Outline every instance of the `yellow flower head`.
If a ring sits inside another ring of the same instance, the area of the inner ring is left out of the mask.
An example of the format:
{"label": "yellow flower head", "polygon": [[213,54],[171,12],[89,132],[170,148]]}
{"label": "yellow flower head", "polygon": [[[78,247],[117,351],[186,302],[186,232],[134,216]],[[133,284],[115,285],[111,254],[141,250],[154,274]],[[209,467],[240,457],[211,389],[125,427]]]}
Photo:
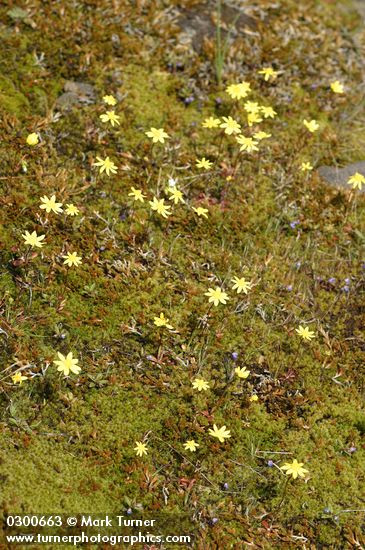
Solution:
{"label": "yellow flower head", "polygon": [[232,280],[231,280],[234,284],[232,288],[234,290],[236,289],[238,294],[242,292],[246,293],[247,295],[248,291],[252,289],[252,283],[248,281],[243,277],[239,278],[235,276]]}
{"label": "yellow flower head", "polygon": [[66,204],[66,208],[65,211],[66,215],[71,216],[76,216],[78,215],[80,211],[79,208],[74,205],[75,204],[69,203],[71,204]]}
{"label": "yellow flower head", "polygon": [[199,217],[203,217],[208,218],[207,212],[208,214],[208,209],[201,207],[192,207],[193,210]]}
{"label": "yellow flower head", "polygon": [[315,338],[315,332],[310,330],[309,329],[308,327],[304,327],[300,325],[296,330],[297,333],[302,339],[310,341],[311,339]]}
{"label": "yellow flower head", "polygon": [[246,379],[250,374],[250,370],[246,369],[246,367],[236,367],[235,370],[235,372],[239,378]]}
{"label": "yellow flower head", "polygon": [[226,439],[231,437],[230,430],[226,430],[226,426],[222,426],[219,430],[215,423],[212,428],[214,429],[209,429],[209,433],[212,437],[216,437],[222,444]]}
{"label": "yellow flower head", "polygon": [[237,142],[241,145],[240,150],[241,152],[246,151],[249,153],[254,151],[258,151],[260,149],[257,147],[258,143],[257,141],[254,141],[254,139],[250,137],[246,137],[243,135],[238,135],[240,136],[236,136],[236,138]]}
{"label": "yellow flower head", "polygon": [[258,397],[257,394],[253,394],[249,399],[250,402],[254,402],[258,401]]}
{"label": "yellow flower head", "polygon": [[42,204],[40,206],[41,209],[45,209],[47,213],[50,213],[51,211],[55,213],[62,213],[62,203],[58,203],[57,204],[55,195],[52,195],[50,199],[46,196],[40,198]]}
{"label": "yellow flower head", "polygon": [[174,204],[178,204],[179,202],[184,203],[185,203],[183,196],[183,194],[180,190],[175,187],[170,187],[165,191],[170,195],[168,199],[174,202]]}
{"label": "yellow flower head", "polygon": [[265,119],[268,118],[274,118],[277,114],[275,110],[272,107],[268,106],[261,106],[261,108],[260,109]]}
{"label": "yellow flower head", "polygon": [[155,196],[152,201],[149,201],[152,210],[156,211],[159,214],[165,218],[172,214],[170,213],[171,206],[165,205],[165,199],[162,199],[158,200]]}
{"label": "yellow flower head", "polygon": [[197,168],[202,169],[208,170],[209,169],[212,167],[213,163],[205,158],[206,157],[202,157],[199,161],[199,159],[196,160],[196,164]]}
{"label": "yellow flower head", "polygon": [[219,127],[220,123],[221,122],[219,118],[215,118],[211,116],[203,121],[202,125],[204,128],[208,128],[210,129]]}
{"label": "yellow flower head", "polygon": [[344,92],[344,86],[340,81],[336,80],[330,84],[330,87],[333,92],[337,94],[343,94]]}
{"label": "yellow flower head", "polygon": [[102,97],[104,98],[103,99],[104,103],[110,106],[115,106],[117,104],[117,100],[115,99],[113,95],[106,95]]}
{"label": "yellow flower head", "polygon": [[208,382],[201,378],[195,378],[192,383],[194,389],[197,389],[199,392],[208,390],[210,387]]}
{"label": "yellow flower head", "polygon": [[247,117],[247,121],[250,128],[251,127],[255,124],[262,122],[262,118],[256,113],[248,113]]}
{"label": "yellow flower head", "polygon": [[196,450],[199,446],[200,445],[193,440],[187,440],[185,444],[184,442],[184,447],[187,451],[188,450],[192,452],[195,452]]}
{"label": "yellow flower head", "polygon": [[271,76],[272,80],[276,79],[278,72],[276,71],[271,67],[266,67],[268,68],[264,68],[258,71],[258,74],[260,74],[264,75],[264,80],[268,82]]}
{"label": "yellow flower head", "polygon": [[154,324],[159,327],[165,327],[169,329],[173,329],[172,325],[169,324],[169,319],[165,317],[163,312],[161,312],[159,317],[154,317]]}
{"label": "yellow flower head", "polygon": [[219,303],[226,304],[226,301],[230,299],[229,298],[228,295],[219,287],[214,288],[216,289],[210,288],[209,288],[207,292],[204,295],[209,297],[209,302],[213,302],[215,307],[219,305]]}
{"label": "yellow flower head", "polygon": [[26,143],[31,146],[37,145],[39,141],[39,137],[37,133],[32,133],[28,135],[26,139]]}
{"label": "yellow flower head", "polygon": [[259,103],[251,101],[246,101],[248,102],[245,102],[243,107],[247,113],[258,113],[260,109]]}
{"label": "yellow flower head", "polygon": [[232,99],[238,99],[238,100],[246,97],[251,90],[251,84],[245,81],[243,81],[240,83],[231,85],[226,88],[226,92],[229,94]]}
{"label": "yellow flower head", "polygon": [[355,174],[351,176],[347,182],[350,185],[352,185],[353,189],[357,188],[360,190],[362,189],[362,185],[365,184],[365,176],[357,172]]}
{"label": "yellow flower head", "polygon": [[302,162],[301,165],[301,171],[306,172],[304,171],[309,171],[313,170],[313,167],[311,163],[309,162]]}
{"label": "yellow flower head", "polygon": [[105,159],[100,159],[102,158],[98,157],[95,158],[99,161],[92,164],[95,166],[99,167],[99,171],[101,175],[104,171],[105,171],[108,176],[110,176],[110,173],[115,174],[117,173],[118,168],[110,159],[108,155]]}
{"label": "yellow flower head", "polygon": [[72,357],[74,353],[70,352],[65,356],[59,352],[57,352],[59,359],[52,362],[58,366],[57,370],[64,373],[65,376],[68,376],[71,372],[78,375],[81,369],[78,365],[78,359]]}
{"label": "yellow flower head", "polygon": [[260,141],[264,139],[270,138],[271,136],[271,134],[269,134],[263,131],[260,131],[253,134],[254,139]]}
{"label": "yellow flower head", "polygon": [[77,267],[82,263],[82,257],[79,256],[78,257],[76,252],[71,252],[73,253],[68,252],[67,255],[61,257],[65,258],[64,259],[64,264],[70,266],[68,267],[72,267],[73,265]]}
{"label": "yellow flower head", "polygon": [[115,124],[120,125],[119,118],[120,120],[120,116],[116,115],[114,111],[108,111],[104,114],[101,114],[99,118],[105,123],[110,122],[113,127],[114,127]]}
{"label": "yellow flower head", "polygon": [[305,474],[309,472],[308,471],[302,467],[304,463],[299,463],[295,458],[292,463],[285,463],[281,468],[281,470],[284,470],[287,475],[292,475],[293,479],[295,479],[299,476],[300,477],[305,477]]}
{"label": "yellow flower head", "polygon": [[241,127],[239,123],[234,119],[230,116],[226,117],[222,117],[223,121],[220,125],[221,128],[224,128],[225,133],[228,135],[236,134],[240,133],[240,129]]}
{"label": "yellow flower head", "polygon": [[136,441],[136,446],[134,449],[135,452],[136,450],[136,455],[142,457],[143,455],[147,455],[148,448],[147,445],[139,441]]}
{"label": "yellow flower head", "polygon": [[40,242],[45,238],[45,235],[42,235],[38,236],[36,232],[37,231],[33,231],[31,235],[28,231],[24,231],[26,232],[22,236],[26,244],[32,247],[37,247],[41,248],[42,247],[44,243]]}
{"label": "yellow flower head", "polygon": [[156,142],[164,143],[165,139],[169,139],[169,136],[162,128],[158,129],[151,127],[150,131],[145,132],[146,135],[152,139],[153,143],[158,143]]}
{"label": "yellow flower head", "polygon": [[139,201],[143,203],[146,197],[143,195],[142,190],[138,189],[135,189],[132,185],[131,190],[131,192],[127,195],[133,197],[134,201]]}
{"label": "yellow flower head", "polygon": [[24,380],[28,380],[29,379],[25,376],[20,373],[22,372],[17,372],[11,377],[14,384],[22,385],[22,383]]}
{"label": "yellow flower head", "polygon": [[319,125],[317,121],[313,119],[309,121],[308,122],[305,118],[303,121],[304,126],[308,129],[309,132],[313,133],[319,129]]}

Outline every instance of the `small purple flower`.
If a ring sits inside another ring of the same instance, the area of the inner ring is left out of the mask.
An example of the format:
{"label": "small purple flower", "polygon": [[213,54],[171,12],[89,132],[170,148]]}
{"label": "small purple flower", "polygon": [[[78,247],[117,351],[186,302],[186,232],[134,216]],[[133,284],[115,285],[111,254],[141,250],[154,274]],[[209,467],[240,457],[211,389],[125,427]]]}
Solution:
{"label": "small purple flower", "polygon": [[365,269],[365,263],[364,263],[361,265],[362,269]]}
{"label": "small purple flower", "polygon": [[130,508],[128,508],[126,512],[129,516],[130,515],[132,514],[132,509]]}
{"label": "small purple flower", "polygon": [[287,291],[290,292],[293,290],[293,286],[292,285],[288,285],[286,288]]}
{"label": "small purple flower", "polygon": [[350,284],[351,280],[350,278],[346,278],[345,281],[346,284]]}
{"label": "small purple flower", "polygon": [[226,481],[223,485],[223,490],[228,490],[229,486],[227,482]]}
{"label": "small purple flower", "polygon": [[334,277],[332,277],[328,279],[328,283],[333,284],[336,282],[336,278]]}
{"label": "small purple flower", "polygon": [[290,222],[290,226],[292,229],[296,229],[295,228],[300,222],[297,220]]}
{"label": "small purple flower", "polygon": [[148,355],[146,358],[147,360],[152,361],[154,360],[154,357],[152,355]]}
{"label": "small purple flower", "polygon": [[350,289],[348,285],[346,285],[344,286],[340,289],[344,292],[348,293]]}
{"label": "small purple flower", "polygon": [[232,352],[232,359],[235,361],[237,361],[238,357],[239,353],[238,355],[238,352]]}
{"label": "small purple flower", "polygon": [[331,514],[331,510],[327,507],[323,509],[323,513],[326,514]]}
{"label": "small purple flower", "polygon": [[295,266],[298,270],[301,266],[301,262],[299,260],[298,262],[296,262]]}
{"label": "small purple flower", "polygon": [[216,103],[219,107],[223,102],[223,100],[219,97],[218,96],[215,100]]}
{"label": "small purple flower", "polygon": [[355,446],[351,446],[348,450],[348,452],[352,454],[352,453],[356,452],[357,448]]}
{"label": "small purple flower", "polygon": [[267,465],[268,467],[272,467],[274,466],[274,462],[270,459],[269,461],[268,459]]}
{"label": "small purple flower", "polygon": [[184,99],[184,103],[185,105],[189,105],[195,100],[194,96],[190,96]]}
{"label": "small purple flower", "polygon": [[214,518],[216,517],[212,518],[210,522],[212,526],[213,525],[214,525],[219,521],[218,518]]}

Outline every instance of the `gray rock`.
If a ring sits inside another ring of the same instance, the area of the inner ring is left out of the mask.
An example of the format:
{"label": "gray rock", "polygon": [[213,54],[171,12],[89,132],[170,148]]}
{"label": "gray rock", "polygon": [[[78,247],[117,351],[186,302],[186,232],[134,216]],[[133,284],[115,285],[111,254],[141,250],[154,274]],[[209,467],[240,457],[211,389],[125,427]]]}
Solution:
{"label": "gray rock", "polygon": [[62,110],[68,110],[76,106],[84,104],[88,104],[95,103],[96,96],[94,87],[90,84],[81,82],[73,81],[66,81],[64,85],[64,92],[61,96],[57,98],[56,103],[56,107]]}
{"label": "gray rock", "polygon": [[[199,53],[201,51],[205,38],[212,39],[216,36],[216,24],[213,18],[213,14],[216,13],[216,2],[211,0],[210,1],[196,5],[188,9],[181,9],[178,24],[182,32],[182,41],[186,44],[190,43],[194,50]],[[256,29],[257,27],[256,20],[246,14],[239,8],[226,4],[222,4],[221,10],[222,28],[222,40],[227,36],[227,29],[234,27],[237,33],[244,32],[245,28]]]}
{"label": "gray rock", "polygon": [[[365,176],[365,161],[362,161],[350,164],[342,168],[337,167],[323,166],[319,167],[318,170],[319,175],[328,183],[337,188],[342,189],[351,190],[352,186],[347,183],[350,177],[357,172]],[[365,193],[365,187],[360,190],[360,192]],[[359,192],[358,188],[356,190],[358,192]]]}

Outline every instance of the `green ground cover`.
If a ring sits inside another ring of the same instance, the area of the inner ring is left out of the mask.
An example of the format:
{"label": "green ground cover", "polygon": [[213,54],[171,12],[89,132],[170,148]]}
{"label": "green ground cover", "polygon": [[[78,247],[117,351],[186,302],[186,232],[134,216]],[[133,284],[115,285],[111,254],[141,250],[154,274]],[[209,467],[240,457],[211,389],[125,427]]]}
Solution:
{"label": "green ground cover", "polygon": [[[216,82],[214,37],[206,36],[198,50],[180,37],[179,10],[199,11],[199,2],[125,1],[42,2],[30,0],[17,9],[12,1],[0,7],[1,215],[0,238],[0,404],[0,513],[106,513],[144,510],[145,514],[189,514],[197,531],[193,548],[365,548],[364,519],[365,500],[364,323],[365,256],[364,195],[357,190],[341,191],[322,182],[315,168],[321,165],[341,165],[364,159],[364,25],[351,3],[324,1],[261,0],[242,6],[255,23],[231,34],[220,87]],[[271,134],[253,153],[239,152],[239,144],[221,128],[203,128],[204,119],[235,117],[248,135],[260,130]],[[58,102],[67,81],[90,83],[94,90],[68,108]],[[275,108],[277,115],[247,128],[246,100]],[[56,194],[57,201],[79,207],[78,216],[41,211],[39,198]],[[66,377],[56,369],[57,352],[77,357],[81,371]],[[252,90],[246,98],[234,101],[226,91],[228,85],[248,80]],[[296,458],[308,472],[293,480],[280,467]],[[205,292],[218,286],[229,295],[227,304],[211,305]],[[108,155],[119,169],[115,175],[100,174],[94,163]],[[28,248],[22,236],[26,230],[45,236],[43,248]],[[149,207],[154,196],[171,206],[171,216],[164,218]],[[186,202],[175,205],[166,192],[173,177]],[[164,129],[170,138],[155,144],[145,134],[151,127]],[[243,277],[253,285],[246,295],[233,289],[232,277]],[[227,427],[231,435],[223,443],[209,434],[214,425]],[[99,116],[112,108],[120,118],[120,126],[103,123]],[[62,256],[75,251],[83,258],[80,266],[67,267]],[[267,82],[258,71],[270,65],[279,73]],[[174,329],[155,326],[154,319],[163,312]],[[312,134],[303,126],[303,119],[319,121],[319,129]],[[345,85],[345,94],[334,94],[329,85],[337,79]],[[307,326],[316,336],[307,342],[295,330]],[[196,378],[208,381],[209,389],[199,392],[191,384]],[[210,170],[198,169],[195,162],[203,157],[213,162]],[[129,195],[132,186],[146,195],[143,204]],[[116,107],[106,107],[102,98],[109,93],[117,99]],[[147,445],[147,454],[136,456],[136,441]],[[187,439],[200,444],[195,453],[184,448]],[[25,142],[31,132],[41,139],[34,147]],[[251,371],[246,380],[236,375],[236,367]],[[13,382],[17,371],[28,377],[21,385]],[[313,171],[301,171],[303,161],[312,163]],[[207,217],[199,216],[193,208],[207,208]]]}

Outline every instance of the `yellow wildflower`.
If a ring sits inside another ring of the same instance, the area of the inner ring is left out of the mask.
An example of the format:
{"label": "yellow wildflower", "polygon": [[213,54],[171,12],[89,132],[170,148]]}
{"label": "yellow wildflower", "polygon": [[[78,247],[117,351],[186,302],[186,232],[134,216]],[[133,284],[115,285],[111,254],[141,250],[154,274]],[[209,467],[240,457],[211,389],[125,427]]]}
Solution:
{"label": "yellow wildflower", "polygon": [[362,189],[362,185],[365,184],[365,176],[357,172],[355,174],[351,176],[347,182],[350,185],[352,185],[353,189],[357,188],[360,190]]}
{"label": "yellow wildflower", "polygon": [[205,158],[206,157],[202,157],[199,161],[199,159],[196,160],[196,164],[197,168],[202,169],[208,170],[209,169],[213,166],[213,163]]}
{"label": "yellow wildflower", "polygon": [[251,371],[245,368],[247,367],[241,367],[243,368],[237,367],[235,368],[235,372],[239,378],[245,379],[249,376],[250,372]]}
{"label": "yellow wildflower", "polygon": [[103,100],[107,105],[114,106],[117,104],[117,100],[115,99],[113,95],[105,95],[104,97],[103,95]]}
{"label": "yellow wildflower", "polygon": [[42,247],[44,243],[40,242],[45,238],[45,235],[42,235],[38,236],[36,232],[37,231],[33,231],[31,235],[28,231],[24,231],[26,232],[22,236],[26,244],[32,247],[37,247],[41,248]]}
{"label": "yellow wildflower", "polygon": [[40,199],[42,203],[40,206],[41,209],[45,209],[47,213],[50,213],[51,211],[55,213],[62,213],[62,203],[58,203],[57,204],[55,195],[52,195],[49,199],[45,194],[45,196],[40,198]]}
{"label": "yellow wildflower", "polygon": [[238,99],[238,100],[246,97],[251,90],[250,83],[246,82],[247,81],[243,81],[240,83],[231,85],[226,88],[226,92],[229,94],[232,99]]}
{"label": "yellow wildflower", "polygon": [[169,136],[162,128],[158,129],[151,127],[150,131],[145,132],[146,135],[152,139],[153,143],[158,143],[156,142],[164,143],[165,139],[169,139]]}
{"label": "yellow wildflower", "polygon": [[28,380],[29,379],[25,376],[20,373],[22,372],[17,372],[11,377],[14,384],[17,384],[22,385],[22,383],[24,380]]}
{"label": "yellow wildflower", "polygon": [[171,187],[166,190],[166,192],[170,195],[168,199],[174,201],[174,204],[178,204],[179,202],[184,203],[183,194],[180,190],[175,187]]}
{"label": "yellow wildflower", "polygon": [[214,437],[216,437],[222,444],[226,439],[231,437],[230,430],[226,430],[226,426],[222,426],[219,430],[215,423],[212,428],[214,429],[209,429],[209,434]]}
{"label": "yellow wildflower", "polygon": [[268,68],[264,68],[258,71],[258,74],[260,74],[264,75],[264,80],[268,82],[271,76],[272,80],[276,79],[278,72],[276,71],[271,67],[266,67]]}
{"label": "yellow wildflower", "polygon": [[239,278],[235,276],[232,280],[231,280],[234,284],[232,288],[233,290],[237,289],[237,293],[239,294],[239,293],[243,292],[247,295],[248,291],[252,289],[252,283],[248,281],[243,277]]}
{"label": "yellow wildflower", "polygon": [[299,336],[305,340],[309,340],[309,341],[314,338],[315,338],[315,332],[310,330],[309,329],[308,327],[304,327],[300,325],[296,330]]}
{"label": "yellow wildflower", "polygon": [[219,303],[226,304],[226,301],[230,299],[229,298],[226,292],[222,291],[223,290],[219,287],[214,288],[216,289],[210,288],[209,288],[207,292],[203,295],[210,297],[209,298],[208,302],[210,302],[214,303],[214,307],[219,305]]}
{"label": "yellow wildflower", "polygon": [[100,167],[99,171],[101,175],[104,172],[104,170],[109,177],[110,173],[115,174],[116,174],[118,168],[110,159],[108,155],[104,160],[99,157],[95,158],[99,161],[92,164],[95,166]]}
{"label": "yellow wildflower", "polygon": [[225,133],[228,135],[236,134],[240,133],[240,129],[241,127],[239,123],[230,116],[226,117],[222,117],[223,121],[220,125],[220,127],[225,129]]}
{"label": "yellow wildflower", "polygon": [[260,109],[265,119],[268,118],[274,118],[277,114],[275,110],[272,107],[268,106],[261,106],[261,108]]}
{"label": "yellow wildflower", "polygon": [[195,378],[193,382],[192,381],[193,388],[198,390],[199,392],[208,390],[210,387],[208,382],[201,378]]}
{"label": "yellow wildflower", "polygon": [[252,127],[254,124],[262,122],[262,118],[256,113],[248,113],[247,118],[247,120],[249,127]]}
{"label": "yellow wildflower", "polygon": [[317,121],[313,119],[309,121],[308,122],[305,118],[303,121],[304,126],[308,129],[309,132],[313,133],[319,129],[319,125]]}
{"label": "yellow wildflower", "polygon": [[305,474],[309,472],[308,471],[302,467],[304,463],[299,463],[295,458],[292,463],[285,463],[281,468],[281,470],[284,470],[287,475],[292,475],[293,479],[295,479],[299,476],[300,477],[305,477]]}
{"label": "yellow wildflower", "polygon": [[336,80],[330,84],[330,87],[333,92],[337,94],[343,94],[344,92],[344,86],[340,81]]}
{"label": "yellow wildflower", "polygon": [[207,211],[208,213],[208,209],[201,207],[192,207],[193,211],[200,217],[203,217],[208,218]]}
{"label": "yellow wildflower", "polygon": [[82,262],[82,257],[79,256],[78,257],[76,252],[71,252],[73,253],[68,252],[67,255],[63,256],[61,256],[65,259],[63,263],[71,268],[74,264],[77,268]]}
{"label": "yellow wildflower", "polygon": [[271,136],[271,134],[269,134],[263,131],[260,131],[255,133],[254,132],[253,136],[256,140],[260,141],[264,139],[270,138]]}
{"label": "yellow wildflower", "polygon": [[131,190],[131,192],[127,195],[133,197],[135,201],[139,201],[143,203],[144,201],[145,196],[143,195],[142,190],[138,189],[135,189],[132,185]]}
{"label": "yellow wildflower", "polygon": [[195,452],[196,450],[199,446],[200,445],[193,440],[187,440],[185,444],[184,443],[184,447],[187,451],[188,450],[192,452]]}
{"label": "yellow wildflower", "polygon": [[149,201],[152,210],[156,211],[159,214],[165,218],[166,218],[172,213],[168,210],[172,208],[171,207],[164,204],[164,199],[162,199],[158,200],[156,196],[155,198],[154,196],[153,201]]}
{"label": "yellow wildflower", "polygon": [[143,457],[141,456],[146,455],[147,455],[147,451],[148,449],[147,445],[141,442],[137,441],[136,442],[136,446],[134,449],[136,452],[137,456]]}
{"label": "yellow wildflower", "polygon": [[309,171],[313,170],[313,167],[311,163],[309,162],[302,162],[301,165],[301,171],[306,172],[304,171]]}
{"label": "yellow wildflower", "polygon": [[26,143],[31,146],[37,145],[39,141],[39,137],[37,133],[32,133],[28,135],[26,139]]}
{"label": "yellow wildflower", "polygon": [[114,127],[115,124],[120,125],[119,118],[120,120],[120,116],[116,115],[115,112],[116,111],[107,111],[106,113],[102,114],[101,114],[99,118],[105,123],[110,122],[113,127]]}
{"label": "yellow wildflower", "polygon": [[202,125],[204,128],[208,128],[210,129],[219,127],[220,123],[221,122],[219,118],[215,118],[211,116],[203,121]]}
{"label": "yellow wildflower", "polygon": [[64,373],[65,376],[68,376],[71,372],[78,375],[81,369],[78,365],[78,359],[73,358],[73,353],[69,352],[66,357],[58,351],[57,353],[59,360],[55,360],[52,362],[58,366],[57,370]]}
{"label": "yellow wildflower", "polygon": [[248,102],[245,102],[243,107],[247,113],[258,113],[260,109],[259,103],[251,101],[246,101]]}
{"label": "yellow wildflower", "polygon": [[154,324],[159,327],[165,327],[169,329],[173,329],[172,325],[169,324],[169,319],[165,317],[163,312],[161,312],[159,317],[154,317]]}
{"label": "yellow wildflower", "polygon": [[66,204],[66,209],[65,211],[66,215],[72,216],[76,216],[78,215],[80,211],[79,208],[74,205],[75,204],[69,203],[71,204]]}
{"label": "yellow wildflower", "polygon": [[241,153],[243,151],[251,152],[259,150],[258,146],[257,148],[258,142],[254,141],[254,139],[250,137],[245,137],[244,135],[240,135],[236,137],[237,142],[241,145],[240,149]]}

